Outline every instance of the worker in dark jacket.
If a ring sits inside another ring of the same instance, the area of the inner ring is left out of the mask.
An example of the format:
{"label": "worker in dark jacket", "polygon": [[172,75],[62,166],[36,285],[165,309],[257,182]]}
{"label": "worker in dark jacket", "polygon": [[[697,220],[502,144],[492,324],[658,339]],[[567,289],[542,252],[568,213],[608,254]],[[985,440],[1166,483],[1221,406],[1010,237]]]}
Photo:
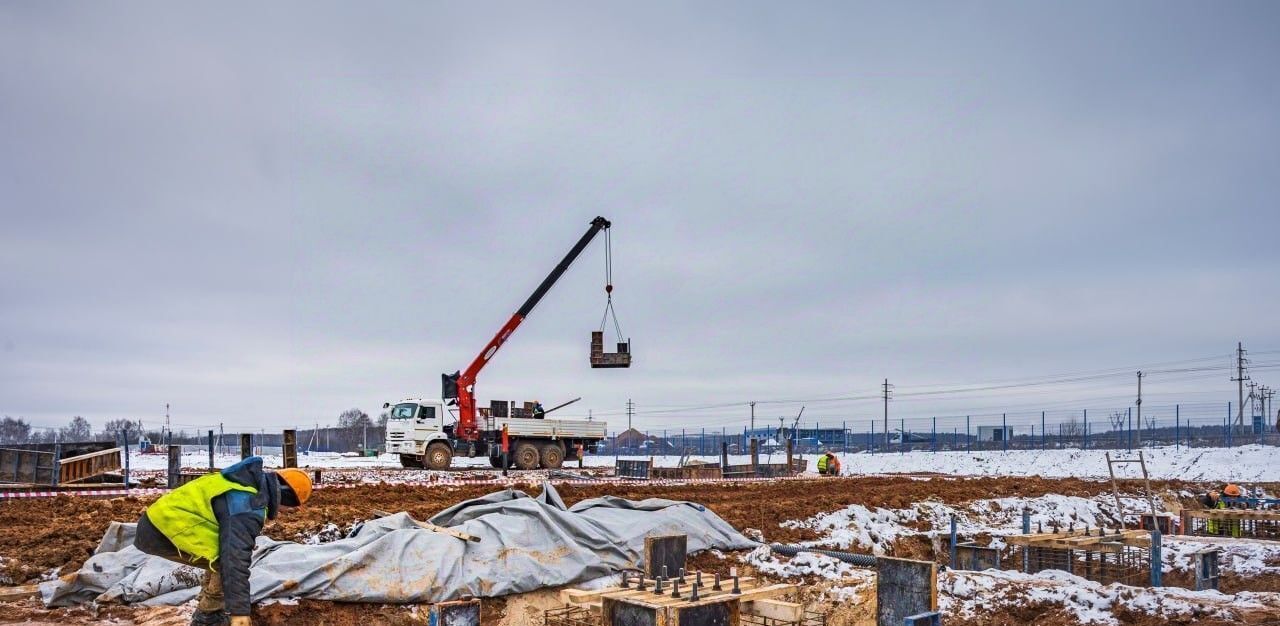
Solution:
{"label": "worker in dark jacket", "polygon": [[535,399],[534,404],[532,411],[532,417],[535,419],[541,419],[545,418],[546,411],[540,401],[536,400]]}
{"label": "worker in dark jacket", "polygon": [[255,542],[266,521],[275,518],[280,508],[302,506],[310,496],[313,484],[305,472],[291,467],[275,471],[264,470],[261,457],[250,457],[223,470],[203,476],[171,491],[149,506],[138,521],[134,545],[141,551],[177,562],[205,569],[192,626],[250,626],[250,602],[249,569]]}

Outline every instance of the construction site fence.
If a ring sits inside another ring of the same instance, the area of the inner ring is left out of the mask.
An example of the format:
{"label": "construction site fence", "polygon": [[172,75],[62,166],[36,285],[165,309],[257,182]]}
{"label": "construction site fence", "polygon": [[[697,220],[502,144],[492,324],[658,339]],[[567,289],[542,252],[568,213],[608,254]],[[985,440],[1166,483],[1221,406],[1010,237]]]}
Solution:
{"label": "construction site fence", "polygon": [[1250,415],[1248,405],[1242,417],[1232,403],[1206,404],[1144,405],[1140,413],[1133,407],[1106,409],[1053,410],[903,418],[874,417],[808,421],[776,427],[725,426],[630,430],[612,434],[594,453],[619,456],[686,456],[715,457],[724,448],[732,455],[749,454],[751,440],[756,438],[759,454],[780,454],[790,440],[795,454],[810,454],[822,451],[888,453],[915,451],[985,451],[1072,449],[1130,450],[1160,447],[1233,447],[1247,445],[1280,445],[1276,416]]}

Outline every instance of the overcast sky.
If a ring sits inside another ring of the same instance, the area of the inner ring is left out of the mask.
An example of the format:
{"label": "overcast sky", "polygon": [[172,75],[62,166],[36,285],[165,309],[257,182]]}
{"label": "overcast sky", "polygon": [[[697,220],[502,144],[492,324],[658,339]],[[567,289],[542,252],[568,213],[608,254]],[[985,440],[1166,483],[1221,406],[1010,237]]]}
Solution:
{"label": "overcast sky", "polygon": [[[612,220],[616,312],[636,355],[631,370],[591,370],[587,361],[589,332],[599,326],[604,304],[604,239],[597,239],[480,376],[479,399],[585,399],[565,414],[604,416],[616,425],[627,398],[635,399],[641,428],[734,426],[747,417],[746,401],[792,400],[758,406],[762,419],[805,410],[817,420],[868,419],[882,409],[872,397],[885,377],[898,386],[894,417],[1131,404],[1137,367],[1219,367],[1150,377],[1147,403],[1226,403],[1236,395],[1226,369],[1237,340],[1255,351],[1255,381],[1279,387],[1279,316],[1280,6],[1274,3],[732,3],[529,4],[317,3],[0,3],[0,413],[58,426],[71,417],[161,419],[168,402],[177,425],[276,428],[332,421],[348,406],[376,414],[384,400],[439,394],[439,373],[464,367],[599,214]],[[991,381],[1031,381],[1107,369],[1115,376],[1058,384],[910,398],[910,392]]]}

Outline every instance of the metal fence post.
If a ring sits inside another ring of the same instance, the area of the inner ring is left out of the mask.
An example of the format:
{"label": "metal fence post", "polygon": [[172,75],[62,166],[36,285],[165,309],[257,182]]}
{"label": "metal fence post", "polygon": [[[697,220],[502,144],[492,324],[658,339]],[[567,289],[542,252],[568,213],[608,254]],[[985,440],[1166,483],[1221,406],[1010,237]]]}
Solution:
{"label": "metal fence post", "polygon": [[967,450],[970,454],[972,451],[972,439],[970,435],[970,416],[966,415],[966,444]]}
{"label": "metal fence post", "polygon": [[1229,423],[1232,415],[1232,403],[1229,401],[1227,405],[1227,414],[1224,420],[1224,434],[1223,438],[1227,447],[1231,447],[1231,432],[1229,427]]}
{"label": "metal fence post", "polygon": [[937,452],[937,420],[936,416],[932,418],[931,450],[933,452]]}
{"label": "metal fence post", "polygon": [[1127,443],[1127,449],[1130,453],[1132,451],[1133,429],[1133,423],[1132,406],[1127,409],[1128,432]]}
{"label": "metal fence post", "polygon": [[124,451],[124,463],[122,475],[124,486],[126,491],[130,488],[129,484],[130,462],[130,449],[127,425],[121,435]]}
{"label": "metal fence post", "polygon": [[1041,447],[1042,451],[1045,450],[1046,440],[1046,431],[1045,433],[1046,426],[1045,415],[1045,411],[1042,411]]}
{"label": "metal fence post", "polygon": [[870,421],[870,428],[868,436],[868,449],[871,454],[875,452],[874,444],[875,440],[875,421],[874,419]]}
{"label": "metal fence post", "polygon": [[1008,451],[1008,442],[1010,438],[1008,429],[1007,424],[1007,414],[1002,413],[1002,447],[1003,451]]}
{"label": "metal fence post", "polygon": [[900,454],[905,453],[906,449],[905,447],[906,445],[907,435],[905,429],[905,418],[900,419],[900,441],[899,448]]}
{"label": "metal fence post", "polygon": [[950,552],[949,567],[954,570],[957,566],[957,554],[958,550],[957,545],[957,519],[954,513],[950,517]]}
{"label": "metal fence post", "polygon": [[1180,405],[1175,405],[1175,449],[1180,449]]}
{"label": "metal fence post", "polygon": [[[1025,507],[1022,510],[1022,534],[1030,534],[1031,529],[1030,516],[1030,509]],[[1024,545],[1022,553],[1022,569],[1023,573],[1028,573],[1029,565],[1029,547]]]}
{"label": "metal fence post", "polygon": [[208,429],[208,439],[209,467],[212,472],[215,468],[215,452],[214,448],[213,431]]}
{"label": "metal fence post", "polygon": [[844,452],[848,452],[848,437],[849,433],[847,425],[847,421],[842,421],[843,444],[842,451]]}
{"label": "metal fence post", "polygon": [[1152,587],[1162,587],[1162,536],[1155,519],[1152,520],[1155,525],[1151,533],[1150,562],[1150,579]]}
{"label": "metal fence post", "polygon": [[1083,449],[1088,450],[1088,440],[1089,426],[1087,416],[1087,409],[1084,409],[1083,412],[1084,430],[1083,439]]}

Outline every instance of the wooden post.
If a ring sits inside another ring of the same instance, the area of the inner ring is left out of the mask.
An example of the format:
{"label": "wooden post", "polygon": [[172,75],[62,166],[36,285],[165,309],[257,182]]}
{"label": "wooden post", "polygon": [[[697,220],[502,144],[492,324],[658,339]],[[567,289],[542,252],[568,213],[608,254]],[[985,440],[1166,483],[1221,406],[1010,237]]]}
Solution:
{"label": "wooden post", "polygon": [[121,434],[122,445],[124,452],[124,461],[122,475],[125,490],[128,491],[130,487],[130,453],[128,431],[127,426]]}
{"label": "wooden post", "polygon": [[251,433],[242,433],[240,436],[240,440],[241,456],[242,460],[253,456],[252,449],[252,437]]}
{"label": "wooden post", "polygon": [[56,487],[60,484],[61,475],[62,443],[56,443],[54,447],[54,453],[51,471],[51,486]]}
{"label": "wooden post", "polygon": [[786,475],[790,476],[794,473],[792,469],[793,463],[793,451],[794,439],[786,439]]}
{"label": "wooden post", "polygon": [[283,467],[288,468],[298,468],[297,461],[296,430],[287,429],[283,431],[282,451],[283,459]]}
{"label": "wooden post", "polygon": [[179,486],[181,465],[181,446],[176,446],[169,444],[166,449],[168,457],[167,488],[174,489]]}
{"label": "wooden post", "polygon": [[758,438],[752,437],[749,442],[750,448],[750,459],[752,470],[752,476],[758,476],[759,470],[759,448],[758,444],[759,442]]}
{"label": "wooden post", "polygon": [[724,477],[725,468],[728,468],[728,442],[722,439],[721,444],[721,452],[720,456],[721,466],[721,476]]}

